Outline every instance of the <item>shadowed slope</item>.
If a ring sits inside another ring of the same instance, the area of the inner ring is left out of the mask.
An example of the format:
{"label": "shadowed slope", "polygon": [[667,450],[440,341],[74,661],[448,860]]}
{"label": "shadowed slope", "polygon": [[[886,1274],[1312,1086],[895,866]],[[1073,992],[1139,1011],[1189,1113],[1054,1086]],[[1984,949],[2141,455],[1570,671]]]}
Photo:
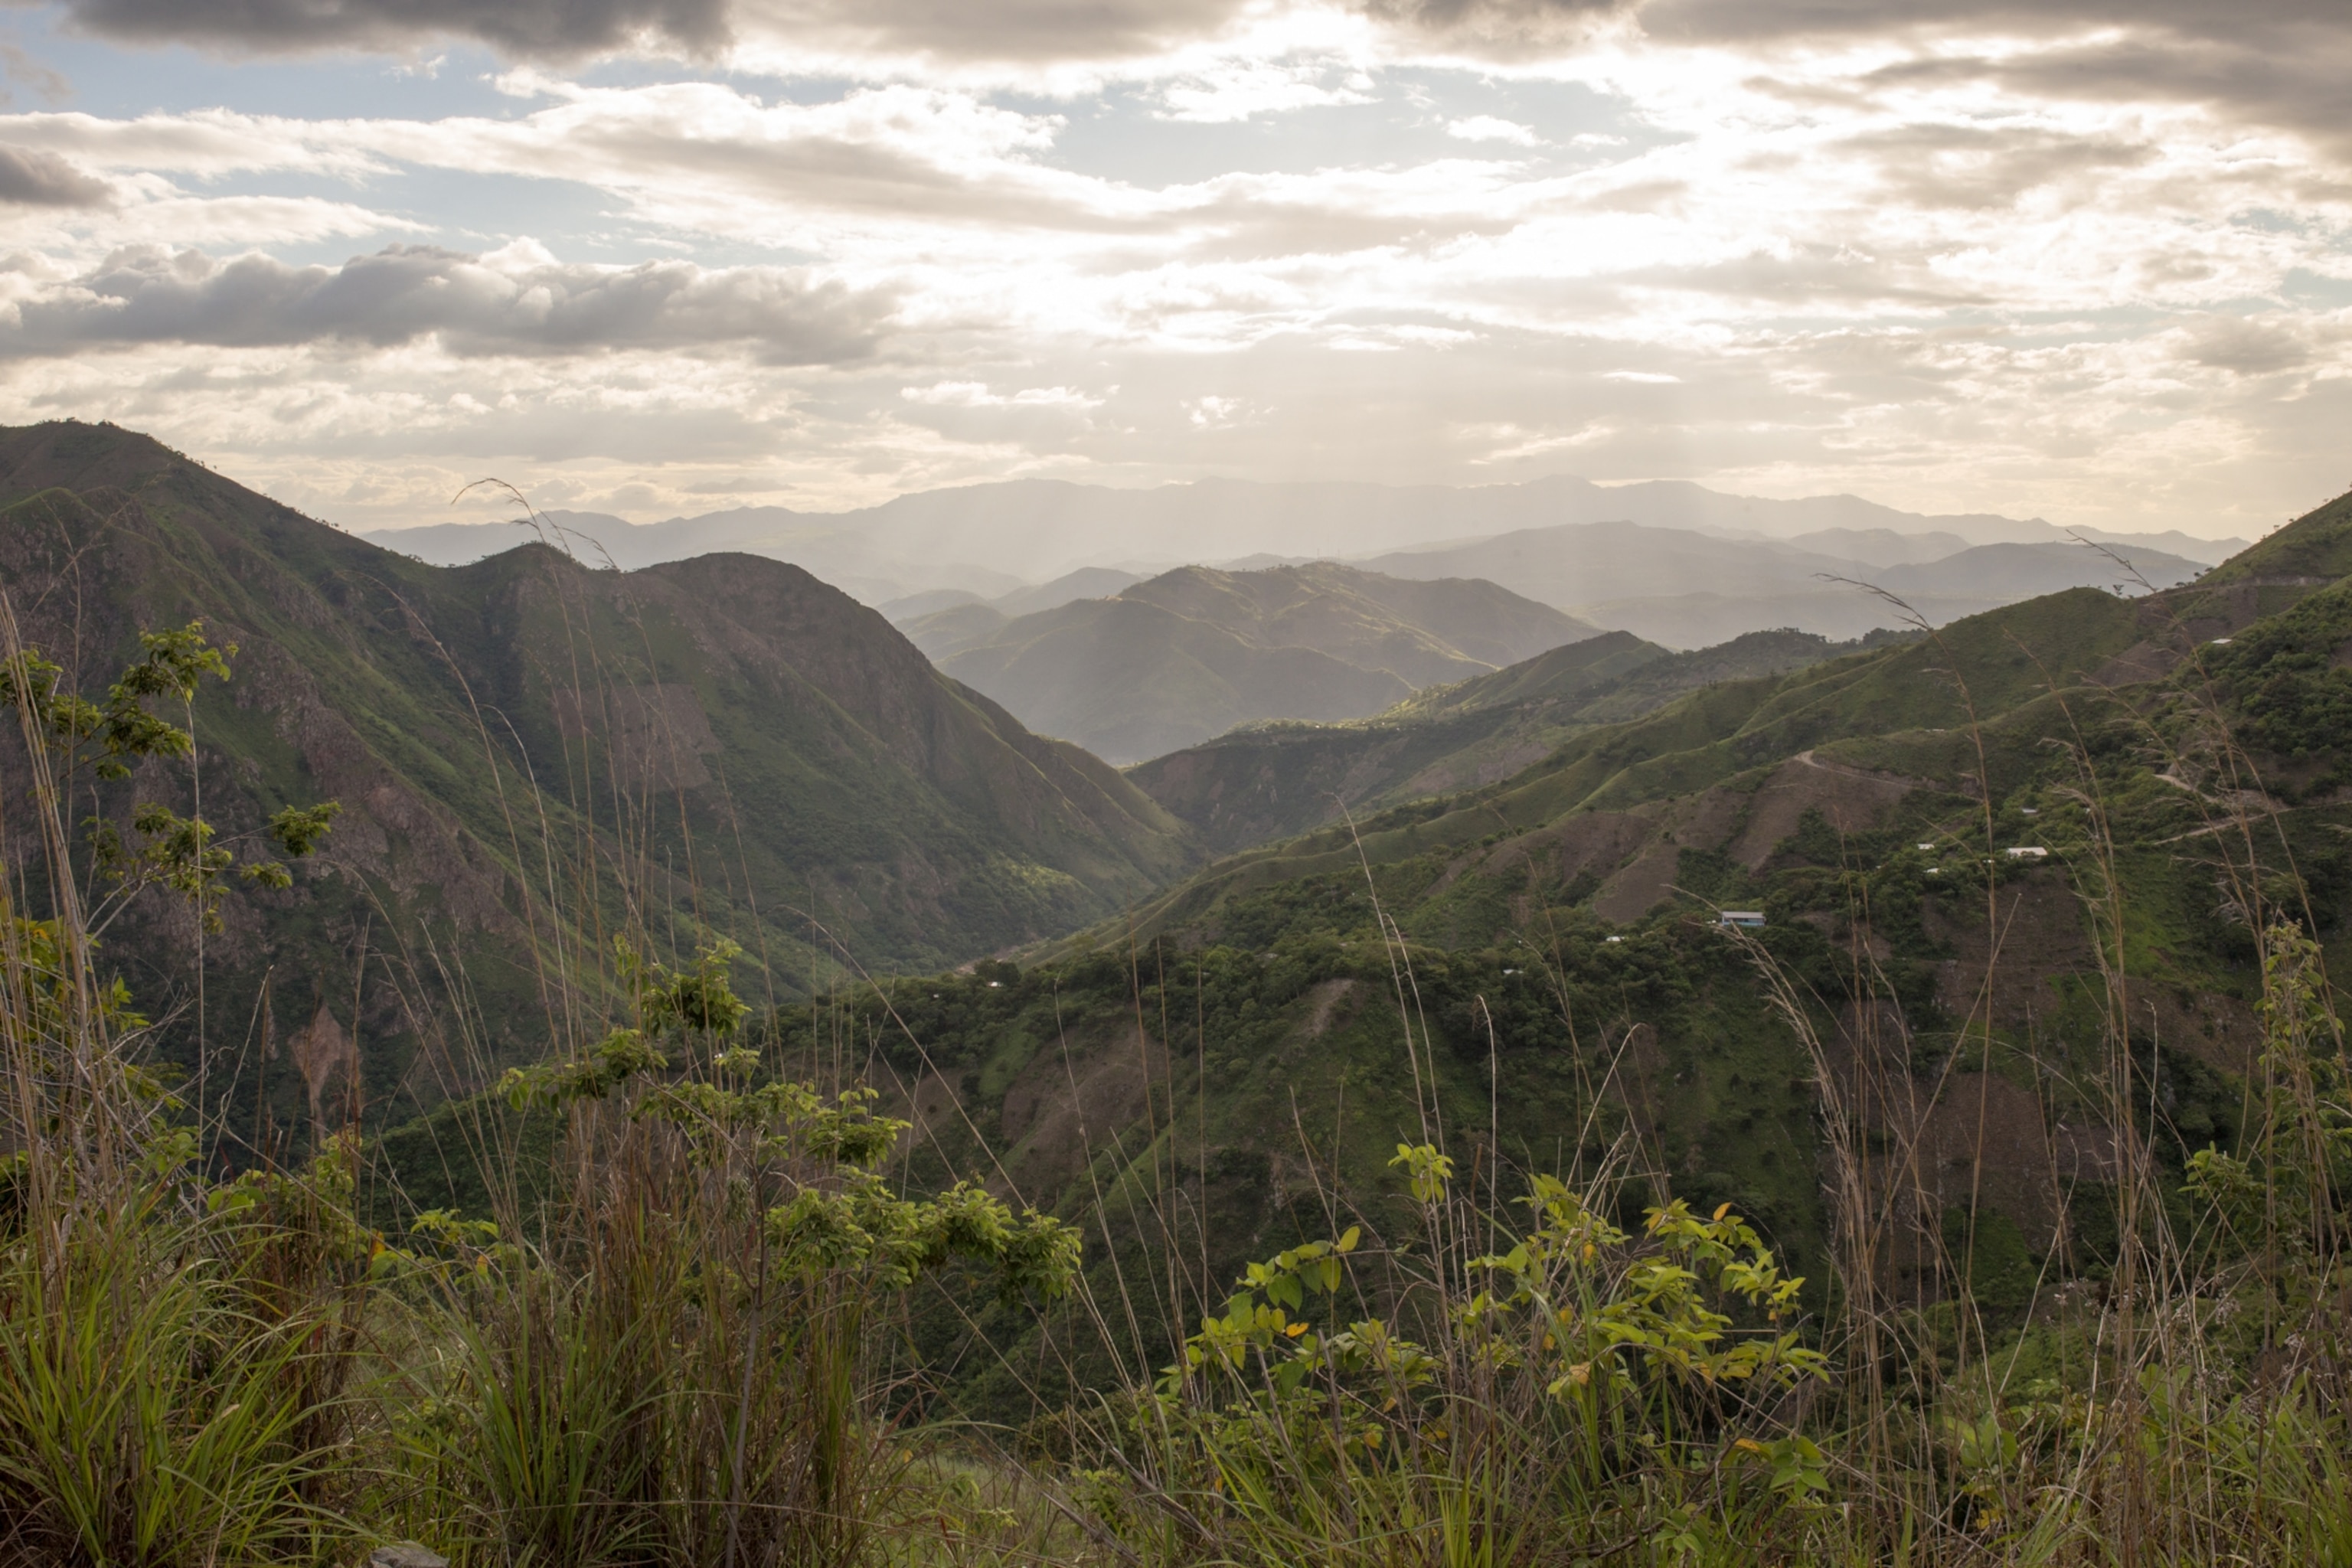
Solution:
{"label": "shadowed slope", "polygon": [[[201,619],[213,640],[238,645],[234,681],[206,689],[194,710],[206,814],[235,831],[290,801],[334,797],[344,805],[326,853],[290,891],[234,900],[229,927],[210,948],[211,995],[244,1014],[273,965],[278,1016],[305,1016],[321,995],[349,1013],[353,968],[389,945],[457,944],[494,1035],[530,1034],[534,966],[556,962],[622,900],[674,910],[677,942],[730,934],[771,965],[766,989],[800,987],[835,939],[865,963],[936,966],[1043,936],[1118,908],[1184,868],[1191,855],[1181,826],[1094,756],[1029,732],[995,703],[937,672],[879,616],[793,566],[755,556],[710,556],[631,573],[593,571],[546,545],[528,545],[462,568],[434,568],[377,548],[241,489],[143,437],[100,426],[51,425],[0,433],[0,567],[24,637],[59,659],[78,689],[100,689],[146,629]],[[413,1037],[404,1002],[379,964],[359,993],[369,1098],[400,1095]],[[144,779],[99,796],[99,811],[125,816]],[[166,996],[187,978],[173,973],[142,981],[142,996]]]}

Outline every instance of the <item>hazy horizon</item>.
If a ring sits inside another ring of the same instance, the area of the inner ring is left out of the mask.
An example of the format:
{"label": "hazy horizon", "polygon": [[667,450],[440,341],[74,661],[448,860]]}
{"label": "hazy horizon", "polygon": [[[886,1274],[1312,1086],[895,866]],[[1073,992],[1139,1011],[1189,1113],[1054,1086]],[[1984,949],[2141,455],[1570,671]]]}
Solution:
{"label": "hazy horizon", "polygon": [[[595,508],[560,506],[536,510],[606,515],[641,528],[738,511],[774,509],[811,517],[841,516],[871,510],[912,497],[1030,481],[1119,491],[1142,492],[1227,483],[1267,488],[1363,485],[1388,490],[1431,489],[1472,490],[1514,489],[1561,480],[1616,490],[1654,483],[1693,483],[1714,491],[1701,480],[1643,479],[1600,481],[1567,470],[1483,483],[1401,482],[1309,477],[1262,479],[1230,474],[1204,474],[1187,478],[1126,481],[1062,476],[1021,475],[1003,479],[981,479],[892,493],[869,500],[822,506],[798,506],[773,500],[722,502],[690,510],[665,512],[659,508]],[[439,515],[423,513],[403,521],[373,525],[375,531],[393,533],[451,523],[487,523],[493,520],[445,512]],[[1715,490],[1719,495],[1790,502],[1853,500],[1875,507],[1887,504],[1851,491],[1780,496]],[[2049,521],[2036,518],[2018,518],[2019,521]],[[1924,518],[1940,514],[1914,513]]]}

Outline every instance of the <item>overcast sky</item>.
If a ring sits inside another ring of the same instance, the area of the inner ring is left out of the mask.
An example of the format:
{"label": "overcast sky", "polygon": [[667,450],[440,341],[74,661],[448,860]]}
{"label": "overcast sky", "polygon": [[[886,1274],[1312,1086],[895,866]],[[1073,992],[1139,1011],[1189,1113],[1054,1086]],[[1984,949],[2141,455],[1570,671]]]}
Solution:
{"label": "overcast sky", "polygon": [[1602,481],[1676,477],[1766,496],[1850,491],[1921,511],[1992,510],[2112,528],[2256,534],[2351,482],[2352,26],[2343,0],[0,0],[0,419],[112,418],[347,526],[445,521],[458,484],[497,473],[547,504],[655,518],[753,502],[830,510],[940,485],[1031,475],[1133,485],[1206,476],[1488,483],[1570,472]]}

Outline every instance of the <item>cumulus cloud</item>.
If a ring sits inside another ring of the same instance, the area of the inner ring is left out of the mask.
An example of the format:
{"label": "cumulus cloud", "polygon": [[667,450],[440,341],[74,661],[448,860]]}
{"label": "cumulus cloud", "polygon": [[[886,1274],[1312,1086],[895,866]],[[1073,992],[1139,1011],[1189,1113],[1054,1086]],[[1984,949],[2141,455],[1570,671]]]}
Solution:
{"label": "cumulus cloud", "polygon": [[1870,85],[1891,88],[1928,83],[1979,83],[2027,94],[2072,100],[2160,100],[2209,105],[2238,121],[2286,128],[2352,153],[2352,127],[2341,114],[2346,71],[2352,68],[2352,31],[2336,0],[1910,0],[1893,8],[1878,0],[1645,0],[1640,26],[1655,41],[1742,47],[1899,47],[1902,58],[1886,61]]}
{"label": "cumulus cloud", "polygon": [[527,248],[481,258],[428,247],[395,247],[333,267],[293,267],[257,253],[223,261],[196,251],[146,246],[120,250],[97,269],[66,282],[16,289],[0,328],[0,350],[16,354],[58,353],[90,346],[170,342],[242,348],[339,342],[384,348],[431,338],[458,356],[587,354],[616,350],[742,350],[763,363],[790,365],[854,361],[871,353],[888,317],[889,300],[774,267],[707,269],[682,260],[610,268],[559,262]]}
{"label": "cumulus cloud", "polygon": [[868,79],[981,67],[1029,89],[1038,67],[1125,69],[1171,85],[1167,101],[1177,113],[1209,120],[1348,100],[1339,90],[1299,79],[1289,63],[1267,58],[1230,61],[1204,84],[1192,51],[1252,33],[1295,35],[1309,17],[1350,18],[1388,39],[1375,49],[1396,57],[1427,46],[1516,66],[1576,57],[1597,45],[1742,48],[1882,48],[1901,38],[1936,46],[1888,63],[1889,78],[1927,70],[2033,90],[2213,104],[2247,121],[2283,126],[2352,151],[2352,127],[2339,112],[2352,39],[2336,0],[993,0],[981,5],[933,0],[63,0],[71,24],[102,37],[145,42],[181,41],[238,54],[361,47],[414,54],[446,38],[476,41],[514,58],[560,58],[627,52],[719,56],[778,75],[810,69]]}
{"label": "cumulus cloud", "polygon": [[106,205],[114,196],[112,187],[55,153],[0,145],[0,203],[54,207],[91,207]]}
{"label": "cumulus cloud", "polygon": [[480,42],[514,58],[560,58],[627,51],[708,54],[740,42],[836,52],[1019,61],[1134,58],[1218,32],[1244,9],[1244,0],[1094,0],[1077,6],[1062,0],[996,0],[991,4],[940,4],[934,0],[66,0],[73,24],[100,37],[143,42],[186,42],[232,52],[270,54],[352,47],[400,51],[449,37]]}
{"label": "cumulus cloud", "polygon": [[2299,368],[2311,363],[2315,353],[2305,333],[2284,322],[2238,318],[2222,318],[2193,327],[2186,335],[2184,357],[2196,364],[2223,370],[2241,375],[2261,375]]}
{"label": "cumulus cloud", "polygon": [[1459,43],[1507,46],[1514,54],[1531,46],[1571,47],[1586,43],[1634,19],[1641,10],[1643,0],[1363,0],[1363,9],[1373,18],[1411,32]]}
{"label": "cumulus cloud", "polygon": [[69,0],[68,14],[79,27],[100,36],[142,42],[188,42],[242,51],[269,53],[344,47],[404,47],[423,38],[465,37],[518,54],[562,57],[603,52],[641,43],[708,51],[727,40],[727,0]]}

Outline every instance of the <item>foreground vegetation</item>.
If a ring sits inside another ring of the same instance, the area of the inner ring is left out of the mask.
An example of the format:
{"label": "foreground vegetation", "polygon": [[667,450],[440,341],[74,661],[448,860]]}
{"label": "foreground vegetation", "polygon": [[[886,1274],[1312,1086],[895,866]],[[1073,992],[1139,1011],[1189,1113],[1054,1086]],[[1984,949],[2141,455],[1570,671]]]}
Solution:
{"label": "foreground vegetation", "polygon": [[[1609,924],[1569,878],[1495,946],[1491,865],[1519,804],[1463,802],[1503,826],[1466,852],[1437,813],[1367,825],[1350,883],[1298,848],[1292,876],[1181,889],[1148,937],[757,1010],[737,997],[731,944],[632,887],[603,939],[545,960],[541,1059],[505,1072],[406,1129],[332,1128],[273,1159],[170,1080],[98,940],[123,900],[163,900],[195,942],[242,882],[267,887],[334,831],[326,805],[290,809],[240,840],[152,805],[77,825],[81,778],[125,773],[134,796],[194,763],[184,720],[197,686],[230,672],[197,628],[156,636],[104,700],[77,699],[12,632],[0,650],[0,693],[16,720],[0,968],[0,1554],[31,1564],[351,1563],[372,1542],[415,1539],[464,1564],[1237,1563],[2352,1563],[2352,1088],[2325,940],[2341,925],[2323,816],[2291,819],[2275,803],[2335,798],[2348,612],[2337,589],[2306,596],[2147,698],[2079,710],[2053,679],[1995,715],[1966,649],[1932,645],[1960,693],[1915,691],[1874,664],[1821,678],[1909,705],[1869,745],[1973,755],[1975,791],[1923,789],[1867,831],[1807,815],[1769,861],[1686,850],[1675,869],[1691,909],[1738,900],[1774,911],[1760,936],[1666,912]],[[2042,1235],[1992,1197],[1984,1123],[2013,1089],[2067,1151]],[[2163,1036],[2149,967],[2189,956],[2248,1031],[2215,1066]],[[2064,898],[2083,959],[2061,985],[2000,945],[2026,896]],[[1686,751],[1642,757],[1617,733],[1616,778],[1717,748],[1702,786],[1736,774],[1738,747],[1704,733],[1705,705],[1670,711]],[[1911,1097],[1958,1082],[1981,1108],[1966,1156]],[[1996,852],[2028,810],[2058,864],[2017,864]],[[2056,1022],[2003,1000],[2013,964]]]}

